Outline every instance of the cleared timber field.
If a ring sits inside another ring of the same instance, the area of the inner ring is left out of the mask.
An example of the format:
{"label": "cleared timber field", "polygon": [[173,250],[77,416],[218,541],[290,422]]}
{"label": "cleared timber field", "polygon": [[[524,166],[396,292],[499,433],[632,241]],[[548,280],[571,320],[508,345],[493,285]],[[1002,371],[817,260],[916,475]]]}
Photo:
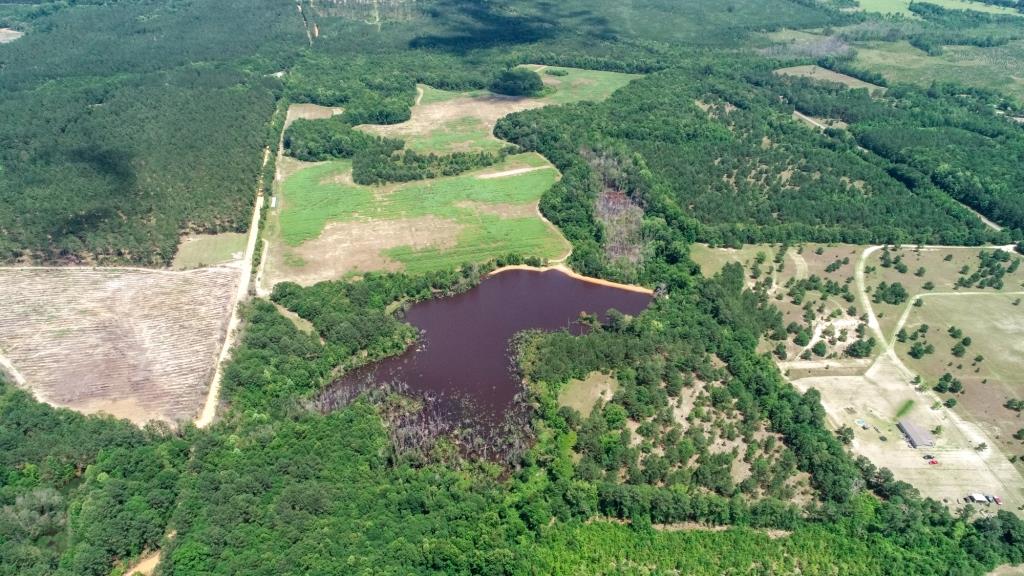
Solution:
{"label": "cleared timber field", "polygon": [[202,405],[225,334],[235,287],[239,280],[239,268],[224,266],[180,272],[133,269],[52,268],[9,268],[0,270],[0,355],[16,370],[16,379],[42,401],[88,413],[103,412],[141,424],[153,419],[174,422],[193,419]]}
{"label": "cleared timber field", "polygon": [[557,171],[539,155],[525,154],[511,157],[501,164],[458,176],[379,187],[358,186],[351,183],[351,163],[345,160],[315,164],[296,172],[280,188],[278,209],[273,213],[267,230],[274,243],[268,258],[268,285],[288,279],[304,284],[375,270],[422,272],[487,260],[513,252],[553,260],[565,256],[570,247],[558,231],[538,216],[537,203],[544,192],[556,181]]}

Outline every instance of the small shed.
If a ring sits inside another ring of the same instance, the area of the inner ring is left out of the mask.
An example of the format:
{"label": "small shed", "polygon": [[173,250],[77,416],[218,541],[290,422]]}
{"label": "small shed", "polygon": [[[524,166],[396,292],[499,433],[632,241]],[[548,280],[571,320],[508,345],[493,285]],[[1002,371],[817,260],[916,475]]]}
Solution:
{"label": "small shed", "polygon": [[929,447],[934,446],[934,438],[930,432],[907,420],[900,420],[897,425],[901,431],[906,437],[911,446],[915,448],[924,447]]}

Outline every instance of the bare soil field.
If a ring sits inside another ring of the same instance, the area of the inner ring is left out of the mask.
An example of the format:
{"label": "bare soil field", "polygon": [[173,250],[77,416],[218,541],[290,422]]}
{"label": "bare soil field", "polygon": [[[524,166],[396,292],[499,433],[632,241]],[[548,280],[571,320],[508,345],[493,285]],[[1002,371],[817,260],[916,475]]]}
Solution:
{"label": "bare soil field", "polygon": [[786,68],[782,68],[775,71],[778,74],[804,77],[816,80],[825,81],[842,84],[852,89],[858,89],[862,88],[866,89],[873,94],[884,94],[885,88],[874,84],[863,81],[854,77],[814,65],[805,65]]}
{"label": "bare soil field", "polygon": [[450,249],[456,246],[462,226],[457,222],[432,216],[387,220],[366,220],[328,223],[320,236],[293,248],[277,245],[269,253],[267,276],[271,285],[283,281],[292,281],[305,286],[366,271],[398,271],[403,269],[402,263],[387,256],[385,251],[398,247]]}
{"label": "bare soil field", "polygon": [[25,386],[41,401],[89,413],[104,412],[141,424],[153,419],[174,423],[194,418],[203,404],[224,338],[241,269],[226,266],[179,272],[133,269],[47,268],[7,268],[0,271],[0,354],[17,370]]}
{"label": "bare soil field", "polygon": [[410,120],[399,124],[387,125],[362,125],[357,128],[379,135],[407,140],[411,147],[419,140],[434,138],[439,139],[438,132],[460,128],[464,129],[466,141],[471,142],[475,140],[488,139],[500,144],[501,141],[491,135],[495,125],[500,118],[512,113],[548,105],[543,100],[535,98],[507,96],[489,93],[462,95],[446,100],[422,104],[413,107]]}
{"label": "bare soil field", "polygon": [[[933,408],[936,398],[929,391],[918,391],[903,371],[886,355],[882,355],[863,376],[823,376],[797,379],[792,382],[801,392],[813,388],[819,391],[831,425],[837,429],[845,425],[855,430],[852,451],[868,458],[876,466],[889,468],[897,478],[911,483],[925,495],[946,503],[955,510],[967,494],[977,492],[1001,496],[1004,501],[1004,508],[1015,510],[1024,503],[1024,479],[1002,452],[992,446],[980,451],[975,448],[989,438],[976,426],[963,420],[954,412],[943,407]],[[935,432],[936,446],[916,449],[908,444],[895,425],[899,418],[906,418],[923,428]],[[924,455],[933,455],[939,464],[931,465]],[[865,422],[866,429],[858,425],[857,420]]]}
{"label": "bare soil field", "polygon": [[22,32],[15,30],[7,28],[0,28],[0,44],[8,43],[12,42],[16,40],[24,35]]}
{"label": "bare soil field", "polygon": [[288,109],[284,127],[286,129],[297,119],[307,119],[312,120],[329,118],[342,113],[344,109],[337,107],[327,107],[314,104],[302,103],[304,104],[291,104]]}

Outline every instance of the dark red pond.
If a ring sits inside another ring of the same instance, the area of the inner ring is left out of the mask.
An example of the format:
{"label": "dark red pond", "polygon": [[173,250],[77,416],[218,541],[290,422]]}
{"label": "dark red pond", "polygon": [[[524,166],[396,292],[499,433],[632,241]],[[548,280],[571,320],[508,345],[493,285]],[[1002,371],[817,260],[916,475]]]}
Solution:
{"label": "dark red pond", "polygon": [[[521,330],[536,329],[550,331],[564,329],[579,335],[584,328],[578,321],[582,312],[596,314],[603,320],[610,308],[633,316],[646,308],[652,298],[648,294],[586,282],[557,271],[508,270],[485,279],[475,288],[460,295],[417,303],[406,312],[406,320],[421,330],[421,341],[404,353],[352,372],[334,384],[328,393],[345,398],[375,386],[389,384],[408,394],[425,399],[433,412],[467,423],[502,423],[522,391],[521,380],[515,372],[509,348],[510,339]],[[339,404],[325,398],[325,409]]]}

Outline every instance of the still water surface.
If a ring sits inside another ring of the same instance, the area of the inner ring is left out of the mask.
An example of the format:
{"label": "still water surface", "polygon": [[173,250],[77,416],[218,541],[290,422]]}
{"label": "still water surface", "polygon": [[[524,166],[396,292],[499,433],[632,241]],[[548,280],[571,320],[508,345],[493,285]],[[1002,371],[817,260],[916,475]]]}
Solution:
{"label": "still water surface", "polygon": [[634,316],[645,308],[652,298],[649,294],[596,284],[574,278],[559,271],[509,270],[488,277],[477,287],[461,295],[417,303],[408,310],[405,320],[421,330],[421,341],[404,353],[352,372],[335,384],[332,388],[396,382],[404,384],[403,389],[412,395],[427,399],[435,409],[448,415],[494,425],[503,421],[523,388],[510,356],[509,341],[518,332],[529,329],[552,330],[566,329],[578,335],[584,329],[578,322],[581,312],[597,314],[603,321],[609,308]]}

